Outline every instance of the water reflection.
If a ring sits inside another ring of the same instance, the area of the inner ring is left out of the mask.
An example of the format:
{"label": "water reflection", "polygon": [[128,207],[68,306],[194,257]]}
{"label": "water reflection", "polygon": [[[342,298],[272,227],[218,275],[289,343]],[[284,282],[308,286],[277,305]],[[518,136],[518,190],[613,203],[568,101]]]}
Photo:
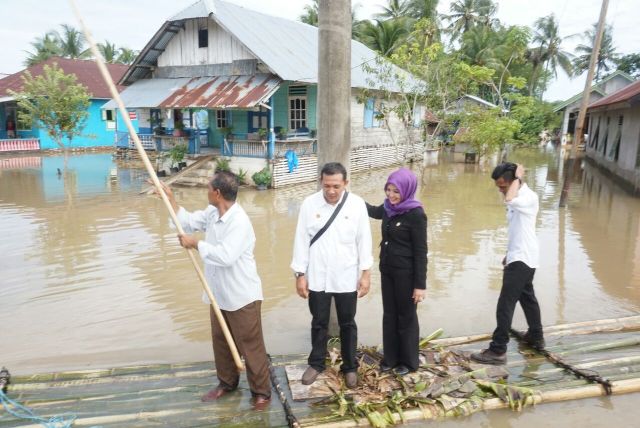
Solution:
{"label": "water reflection", "polygon": [[[91,366],[110,366],[143,362],[195,361],[211,359],[207,307],[200,302],[201,288],[185,252],[180,248],[161,200],[137,194],[146,176],[141,169],[113,161],[110,155],[71,156],[65,166],[63,158],[48,157],[0,162],[0,272],[0,290],[3,363],[17,373]],[[640,200],[629,197],[589,164],[577,170],[572,186],[568,209],[558,210],[564,156],[548,151],[515,151],[509,158],[527,165],[529,185],[540,195],[541,207],[537,228],[543,254],[535,282],[545,324],[627,315],[638,311],[640,276]],[[449,335],[469,334],[493,330],[493,316],[501,279],[501,262],[506,246],[506,218],[501,198],[489,176],[493,165],[452,164],[444,158],[440,164],[425,167],[418,193],[429,217],[429,246],[428,299],[418,308],[423,334],[442,326]],[[289,266],[297,214],[302,199],[317,189],[315,183],[272,191],[240,190],[239,201],[252,219],[257,236],[256,255],[266,300],[263,305],[266,342],[270,353],[308,352],[310,321],[306,302],[296,296]],[[372,293],[359,302],[357,319],[362,343],[380,344],[381,303],[378,271],[374,268]],[[389,168],[351,176],[351,189],[372,203],[381,203]],[[204,189],[176,189],[177,200],[189,210],[204,208],[207,200]],[[380,237],[378,222],[372,222],[376,259]],[[524,325],[522,314],[517,309],[516,324]]]}

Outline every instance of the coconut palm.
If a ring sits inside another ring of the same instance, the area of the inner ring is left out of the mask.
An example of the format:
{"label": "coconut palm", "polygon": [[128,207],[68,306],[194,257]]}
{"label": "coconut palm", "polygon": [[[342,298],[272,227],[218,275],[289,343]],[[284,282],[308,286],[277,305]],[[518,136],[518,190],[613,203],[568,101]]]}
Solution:
{"label": "coconut palm", "polygon": [[367,20],[361,22],[359,30],[359,39],[366,45],[373,50],[377,51],[384,56],[390,56],[406,39],[409,32],[406,19],[394,19],[385,21],[377,19],[372,22]]}
{"label": "coconut palm", "polygon": [[562,49],[562,42],[571,37],[560,37],[558,23],[554,14],[537,19],[534,24],[533,42],[536,46],[529,51],[528,56],[532,61],[533,68],[529,85],[529,94],[532,95],[535,90],[535,86],[540,76],[540,69],[543,64],[546,71],[557,77],[557,70],[558,66],[569,76],[573,76],[572,54]]}
{"label": "coconut palm", "polygon": [[438,17],[437,8],[439,0],[409,0],[408,9],[408,15],[413,18],[418,19],[422,19],[426,18],[436,22],[438,21]]}
{"label": "coconut palm", "polygon": [[460,51],[461,57],[467,64],[483,66],[497,70],[501,70],[503,66],[499,58],[501,45],[499,40],[497,40],[496,33],[488,27],[482,26],[478,26],[466,32],[463,36]]}
{"label": "coconut palm", "polygon": [[78,30],[72,26],[67,24],[61,24],[62,30],[61,32],[57,32],[58,44],[62,52],[61,51],[63,57],[75,59],[80,58],[85,58],[90,55],[90,51],[85,48],[85,38],[81,31]]}
{"label": "coconut palm", "polygon": [[394,19],[406,17],[408,15],[410,6],[409,0],[387,0],[387,6],[380,6],[383,11],[376,14],[376,17],[383,19]]}
{"label": "coconut palm", "polygon": [[128,64],[132,64],[135,60],[139,52],[128,48],[122,47],[120,48],[119,49],[119,53],[116,61],[117,63]]}
{"label": "coconut palm", "polygon": [[57,41],[56,33],[52,31],[48,31],[44,36],[36,38],[35,42],[31,42],[31,46],[35,49],[32,53],[27,51],[27,59],[23,62],[27,67],[32,66],[38,63],[46,60],[54,56],[61,56],[61,50]]}
{"label": "coconut palm", "polygon": [[117,59],[118,54],[118,50],[115,44],[111,43],[107,40],[103,43],[97,43],[97,47],[103,58],[105,62],[110,63],[118,62]]}
{"label": "coconut palm", "polygon": [[450,4],[450,14],[443,17],[450,22],[447,29],[451,34],[452,40],[460,39],[462,35],[477,25],[490,25],[497,10],[497,6],[490,0],[457,0]]}
{"label": "coconut palm", "polygon": [[[596,68],[595,79],[600,80],[605,74],[615,67],[619,57],[615,50],[612,39],[612,26],[606,25],[603,32],[601,44],[596,63]],[[591,28],[583,33],[583,39],[589,42],[586,44],[579,44],[574,50],[580,54],[573,59],[573,64],[576,74],[578,74],[588,70],[597,32],[597,23]]]}
{"label": "coconut palm", "polygon": [[318,27],[318,18],[319,0],[312,0],[312,4],[304,6],[304,14],[300,15],[299,20],[304,23]]}

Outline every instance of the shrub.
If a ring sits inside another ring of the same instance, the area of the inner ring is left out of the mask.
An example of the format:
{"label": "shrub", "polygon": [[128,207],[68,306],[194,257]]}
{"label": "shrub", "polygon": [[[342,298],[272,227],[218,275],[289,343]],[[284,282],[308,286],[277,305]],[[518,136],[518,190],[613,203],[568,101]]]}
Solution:
{"label": "shrub", "polygon": [[268,186],[271,184],[272,176],[271,172],[269,168],[270,167],[266,167],[261,170],[255,173],[251,177],[255,184],[259,186],[261,185]]}
{"label": "shrub", "polygon": [[219,158],[215,161],[216,163],[215,172],[227,171],[231,171],[230,165],[230,161],[227,159],[223,158]]}

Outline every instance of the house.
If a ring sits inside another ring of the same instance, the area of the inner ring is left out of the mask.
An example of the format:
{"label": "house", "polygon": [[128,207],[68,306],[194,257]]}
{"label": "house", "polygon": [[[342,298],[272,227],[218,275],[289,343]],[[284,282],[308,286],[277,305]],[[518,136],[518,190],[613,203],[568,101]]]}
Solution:
{"label": "house", "polygon": [[[168,148],[178,143],[188,144],[191,153],[220,150],[221,154],[230,157],[235,168],[241,167],[250,172],[274,163],[274,185],[278,185],[279,164],[287,151],[294,150],[301,159],[300,168],[287,176],[295,182],[315,180],[316,169],[303,167],[314,160],[317,148],[316,131],[317,124],[316,113],[318,73],[318,28],[306,24],[264,14],[223,1],[201,0],[166,21],[142,50],[138,57],[120,81],[126,88],[121,95],[129,113],[137,118],[134,124],[146,148]],[[380,117],[381,99],[373,97],[362,100],[362,90],[371,86],[368,75],[360,65],[375,58],[377,54],[357,41],[351,41],[351,143],[354,150],[372,149],[373,157],[362,153],[352,165],[352,171],[395,159],[394,141],[390,133],[403,127],[401,121],[393,118],[384,122]],[[123,123],[117,120],[118,145],[131,145]],[[104,109],[116,109],[115,102],[110,102]],[[422,122],[416,121],[416,134]]]}
{"label": "house", "polygon": [[[562,112],[563,116],[561,134],[562,144],[566,144],[568,138],[571,140],[575,131],[576,122],[582,99],[583,91],[562,102],[554,108],[554,112]],[[593,85],[590,92],[589,101],[593,102],[603,98],[617,91],[630,84],[634,81],[633,77],[621,71],[617,71],[612,73],[599,82]],[[588,116],[585,120],[584,132],[588,133],[589,125],[590,121]]]}
{"label": "house", "polygon": [[589,105],[587,112],[591,118],[592,129],[586,142],[586,156],[599,166],[612,174],[635,193],[640,195],[640,80],[639,80]]}
{"label": "house", "polygon": [[[72,74],[76,76],[77,82],[85,86],[91,95],[88,118],[81,136],[74,137],[69,147],[76,148],[81,148],[105,146],[112,146],[115,136],[115,121],[113,116],[105,116],[101,108],[111,97],[108,87],[102,78],[96,65],[93,61],[53,57],[27,69],[0,79],[0,151],[55,149],[59,148],[53,139],[47,134],[46,130],[41,128],[36,124],[23,125],[18,119],[18,105],[9,91],[21,92],[23,84],[22,76],[27,70],[34,77],[42,74],[45,65],[51,66],[55,64],[67,74]],[[119,64],[107,64],[107,68],[115,81],[119,80],[127,70],[128,66]],[[10,122],[17,124],[16,135],[11,139],[6,127]]]}

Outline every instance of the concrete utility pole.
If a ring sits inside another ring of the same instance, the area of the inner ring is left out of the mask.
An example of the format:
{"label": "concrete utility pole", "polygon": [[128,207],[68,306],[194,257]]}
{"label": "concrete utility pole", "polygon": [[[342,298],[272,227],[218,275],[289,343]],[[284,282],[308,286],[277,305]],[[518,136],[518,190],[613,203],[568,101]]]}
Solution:
{"label": "concrete utility pole", "polygon": [[349,156],[351,147],[350,128],[351,61],[351,0],[319,0],[318,84],[317,121],[318,137],[318,173],[324,164],[328,162],[341,162],[349,172],[350,168]]}
{"label": "concrete utility pole", "polygon": [[605,21],[609,0],[603,0],[598,23],[597,32],[593,47],[586,81],[578,117],[576,122],[575,133],[568,163],[565,172],[564,183],[559,205],[561,207],[565,207],[570,185],[570,181],[573,174],[578,145],[582,143],[583,135],[583,131],[587,108],[589,101],[594,72],[597,59],[599,55],[605,25]]}
{"label": "concrete utility pole", "polygon": [[[318,99],[317,106],[318,152],[318,178],[323,165],[328,162],[339,162],[343,164],[350,175],[350,152],[351,148],[350,115],[351,71],[351,0],[320,0],[318,13],[319,25],[318,56]],[[339,336],[339,329],[334,301],[332,298],[329,326],[329,336]]]}

